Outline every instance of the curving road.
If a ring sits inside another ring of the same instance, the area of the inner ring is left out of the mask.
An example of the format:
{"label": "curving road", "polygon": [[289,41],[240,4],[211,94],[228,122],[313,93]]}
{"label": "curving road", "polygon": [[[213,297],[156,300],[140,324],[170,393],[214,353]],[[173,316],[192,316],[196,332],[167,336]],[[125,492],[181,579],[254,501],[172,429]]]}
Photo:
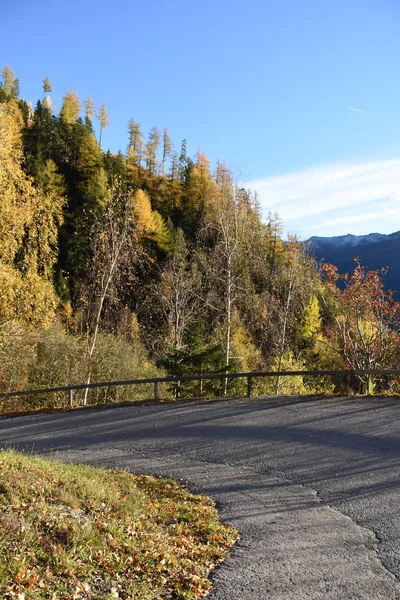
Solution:
{"label": "curving road", "polygon": [[211,496],[217,501],[223,520],[236,526],[241,531],[241,539],[229,558],[214,574],[214,589],[209,600],[231,600],[237,598],[248,600],[388,600],[400,598],[400,399],[332,398],[267,398],[138,406],[124,406],[0,419],[0,444],[57,456],[61,459],[174,477],[186,481],[191,489]]}

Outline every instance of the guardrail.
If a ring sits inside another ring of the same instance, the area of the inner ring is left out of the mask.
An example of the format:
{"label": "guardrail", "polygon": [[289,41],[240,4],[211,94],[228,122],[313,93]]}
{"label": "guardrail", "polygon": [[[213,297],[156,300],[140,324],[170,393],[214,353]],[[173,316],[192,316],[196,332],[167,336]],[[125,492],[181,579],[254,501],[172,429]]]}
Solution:
{"label": "guardrail", "polygon": [[293,371],[248,372],[213,374],[162,377],[143,379],[137,379],[118,381],[113,381],[85,384],[77,384],[66,386],[0,393],[0,399],[5,398],[19,397],[62,392],[68,393],[68,407],[72,409],[74,400],[74,392],[78,390],[89,389],[136,385],[150,384],[154,384],[154,392],[153,396],[154,400],[159,400],[159,383],[172,383],[178,386],[183,382],[188,381],[222,380],[247,378],[247,397],[252,397],[253,384],[254,378],[298,376],[329,376],[336,375],[349,376],[353,375],[358,376],[380,376],[395,375],[400,376],[400,369],[383,369],[353,370],[319,370],[307,371],[305,370]]}

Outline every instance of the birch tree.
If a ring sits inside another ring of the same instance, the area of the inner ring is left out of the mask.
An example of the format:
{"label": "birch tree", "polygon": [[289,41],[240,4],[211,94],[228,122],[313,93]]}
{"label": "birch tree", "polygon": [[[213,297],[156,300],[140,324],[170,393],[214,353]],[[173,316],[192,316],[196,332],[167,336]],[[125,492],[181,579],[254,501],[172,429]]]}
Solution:
{"label": "birch tree", "polygon": [[[87,340],[87,350],[89,367],[86,383],[90,385],[93,366],[93,357],[104,311],[107,303],[112,305],[117,303],[123,275],[127,276],[132,271],[136,256],[137,250],[132,201],[129,195],[118,193],[113,189],[110,194],[110,201],[102,216],[98,219],[93,232],[92,257],[87,280],[82,287],[81,297],[86,318]],[[86,388],[83,403],[87,405],[88,388]]]}
{"label": "birch tree", "polygon": [[[217,188],[213,213],[208,213],[204,233],[213,239],[214,246],[210,253],[209,259],[211,270],[211,276],[214,281],[214,286],[207,298],[207,305],[218,314],[223,323],[224,333],[225,366],[228,373],[232,357],[232,325],[234,310],[238,307],[239,301],[247,291],[245,280],[249,267],[248,261],[254,233],[251,227],[251,215],[246,206],[240,204],[241,192],[234,185],[228,169],[224,165],[219,165],[216,178]],[[226,395],[228,380],[225,379],[224,391]]]}
{"label": "birch tree", "polygon": [[[301,321],[304,310],[310,301],[313,285],[311,262],[301,244],[295,239],[290,239],[274,274],[272,285],[272,292],[269,303],[270,321],[272,325],[272,337],[275,348],[275,363],[277,371],[282,371],[288,360],[288,351],[293,351],[293,344],[298,326]],[[275,392],[279,394],[281,382],[281,377],[277,376]]]}

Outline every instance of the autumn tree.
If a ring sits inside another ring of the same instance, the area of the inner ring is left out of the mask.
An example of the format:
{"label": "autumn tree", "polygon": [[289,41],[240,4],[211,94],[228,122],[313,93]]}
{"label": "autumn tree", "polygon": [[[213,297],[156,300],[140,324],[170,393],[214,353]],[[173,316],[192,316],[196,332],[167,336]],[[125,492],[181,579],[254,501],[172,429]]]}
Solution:
{"label": "autumn tree", "polygon": [[[332,297],[336,307],[331,315],[331,323],[327,325],[327,332],[329,336],[331,345],[344,359],[347,366],[352,369],[364,370],[394,367],[393,363],[399,341],[398,331],[400,326],[400,304],[394,301],[393,292],[385,291],[382,277],[385,273],[385,269],[368,271],[356,257],[354,271],[350,274],[339,274],[337,268],[331,264],[323,264],[322,269],[326,291],[325,301],[329,292]],[[372,391],[372,378],[368,375],[358,375],[362,392],[366,393]]]}
{"label": "autumn tree", "polygon": [[[199,329],[200,319],[199,310],[201,306],[200,291],[201,280],[199,271],[193,256],[193,252],[182,230],[179,228],[173,232],[169,253],[156,280],[147,285],[148,294],[147,303],[151,308],[152,315],[155,322],[152,330],[147,331],[153,339],[154,348],[158,356],[158,362],[175,375],[192,373],[195,367],[199,373],[217,353],[215,345],[210,347],[204,338],[198,343],[195,332]],[[184,391],[178,379],[173,386],[174,397],[180,396]],[[220,345],[217,354],[221,356]]]}
{"label": "autumn tree", "polygon": [[162,271],[160,284],[158,290],[165,318],[168,325],[168,337],[174,350],[181,350],[185,344],[185,335],[193,320],[198,304],[198,298],[196,294],[196,285],[198,281],[198,276],[189,259],[189,249],[182,230],[178,229],[175,234],[171,252]]}
{"label": "autumn tree", "polygon": [[[38,101],[34,110],[29,106],[26,115],[25,127],[22,129],[24,152],[25,158],[24,165],[26,172],[36,180],[39,172],[48,160],[54,157],[53,147],[54,148],[56,124],[53,118],[53,112],[54,108],[50,97],[46,96],[42,101]],[[60,150],[64,151],[65,145],[57,138],[57,144],[60,143]]]}
{"label": "autumn tree", "polygon": [[91,251],[92,228],[107,204],[109,198],[108,181],[103,162],[103,155],[94,134],[81,124],[82,131],[77,133],[83,133],[73,140],[74,144],[75,159],[71,169],[67,173],[68,177],[67,182],[71,191],[70,196],[69,209],[62,232],[60,243],[63,254],[63,262],[62,267],[70,276],[73,297],[76,292],[75,282],[81,279],[88,267]]}
{"label": "autumn tree", "polygon": [[52,92],[52,86],[50,81],[48,77],[46,76],[43,81],[43,97],[45,97],[45,95]]}
{"label": "autumn tree", "polygon": [[0,219],[0,323],[18,318],[32,325],[42,325],[48,323],[54,316],[57,303],[52,284],[53,267],[56,262],[58,229],[61,223],[64,198],[55,190],[36,188],[24,172],[22,166],[23,158],[21,132],[22,117],[16,104],[11,102],[6,105],[0,105],[0,188],[1,192]]}
{"label": "autumn tree", "polygon": [[164,128],[163,133],[163,140],[162,163],[162,174],[164,177],[165,173],[165,167],[167,159],[172,156],[173,150],[173,146],[172,141],[168,132],[167,128]]}
{"label": "autumn tree", "polygon": [[216,213],[217,205],[215,201],[218,191],[216,184],[211,173],[210,162],[204,153],[197,152],[196,160],[188,166],[182,192],[181,204],[182,208],[182,223],[189,236],[193,239],[195,239],[199,226],[206,226],[211,224]]}
{"label": "autumn tree", "polygon": [[133,195],[133,204],[136,222],[138,240],[142,242],[146,240],[155,242],[159,248],[165,252],[169,251],[173,242],[173,237],[171,229],[158,211],[152,209],[150,198],[144,190],[140,189]]}
{"label": "autumn tree", "polygon": [[[98,338],[102,320],[106,307],[113,307],[117,309],[123,276],[129,279],[136,257],[137,249],[134,214],[131,198],[129,194],[121,194],[111,189],[109,201],[102,215],[97,218],[92,234],[91,262],[86,276],[81,285],[81,301],[83,314],[85,318],[87,337],[87,349],[89,368],[86,383],[91,383],[93,365],[92,360]],[[84,404],[87,404],[88,389],[85,389]]]}
{"label": "autumn tree", "polygon": [[81,108],[79,98],[76,92],[69,90],[65,96],[64,95],[60,114],[60,118],[62,122],[70,126],[74,124],[77,120],[80,114]]}
{"label": "autumn tree", "polygon": [[[223,343],[225,354],[225,367],[228,372],[233,357],[232,350],[233,317],[235,309],[239,306],[240,300],[246,293],[246,279],[249,267],[249,258],[254,234],[251,224],[251,212],[239,203],[240,191],[234,184],[229,170],[223,165],[219,165],[217,172],[213,212],[207,215],[202,233],[203,243],[212,245],[208,253],[209,272],[208,276],[212,283],[205,302],[212,310],[223,328]],[[227,379],[225,385],[225,393],[227,388]]]}
{"label": "autumn tree", "polygon": [[52,93],[52,88],[51,83],[48,77],[44,77],[46,78],[43,81],[43,93],[42,104],[45,109],[52,115],[54,114],[55,110],[55,108],[51,98],[48,94]]}
{"label": "autumn tree", "polygon": [[1,70],[1,74],[3,79],[0,83],[0,93],[1,91],[0,98],[2,95],[6,99],[18,98],[19,94],[19,81],[10,67],[6,66]]}
{"label": "autumn tree", "polygon": [[43,100],[43,107],[52,115],[54,114],[55,110],[55,108],[50,96],[45,96]]}
{"label": "autumn tree", "polygon": [[110,125],[109,121],[108,112],[105,104],[103,104],[100,108],[98,112],[98,119],[100,123],[99,144],[101,148],[102,133],[104,129]]}
{"label": "autumn tree", "polygon": [[161,135],[158,127],[154,126],[149,132],[148,141],[145,147],[146,166],[149,174],[155,174],[157,167],[157,154],[159,147]]}
{"label": "autumn tree", "polygon": [[133,201],[133,209],[135,214],[137,226],[137,231],[139,238],[148,237],[154,233],[155,227],[154,215],[152,210],[150,198],[144,190],[140,189],[134,194]]}
{"label": "autumn tree", "polygon": [[96,108],[94,104],[93,100],[91,96],[87,96],[89,97],[84,101],[85,115],[85,122],[88,127],[91,127],[91,119],[95,116],[96,112]]}
{"label": "autumn tree", "polygon": [[[304,366],[296,360],[296,339],[298,335],[299,326],[302,321],[304,312],[309,305],[316,288],[316,281],[313,276],[315,270],[304,246],[292,237],[288,242],[280,257],[279,263],[272,274],[271,291],[267,300],[267,307],[270,333],[274,349],[275,363],[274,365],[277,371],[286,370],[294,365],[295,367]],[[275,394],[280,392],[281,377],[277,376]]]}
{"label": "autumn tree", "polygon": [[141,163],[143,155],[143,145],[144,145],[142,132],[141,131],[140,124],[132,118],[129,120],[128,127],[129,140],[128,149],[128,160],[132,161],[135,165],[139,167]]}

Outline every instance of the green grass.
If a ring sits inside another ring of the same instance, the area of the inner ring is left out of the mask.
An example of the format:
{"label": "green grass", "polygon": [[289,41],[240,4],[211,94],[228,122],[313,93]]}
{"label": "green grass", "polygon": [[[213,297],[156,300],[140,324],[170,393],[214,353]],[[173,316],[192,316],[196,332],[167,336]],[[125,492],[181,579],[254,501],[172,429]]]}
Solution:
{"label": "green grass", "polygon": [[207,577],[211,570],[226,557],[229,549],[239,537],[235,530],[221,524],[212,500],[191,494],[174,481],[116,471],[108,471],[84,465],[70,465],[9,451],[0,451],[0,597],[4,600],[52,599],[57,600],[120,599],[124,600],[193,599],[203,597],[212,585]]}

